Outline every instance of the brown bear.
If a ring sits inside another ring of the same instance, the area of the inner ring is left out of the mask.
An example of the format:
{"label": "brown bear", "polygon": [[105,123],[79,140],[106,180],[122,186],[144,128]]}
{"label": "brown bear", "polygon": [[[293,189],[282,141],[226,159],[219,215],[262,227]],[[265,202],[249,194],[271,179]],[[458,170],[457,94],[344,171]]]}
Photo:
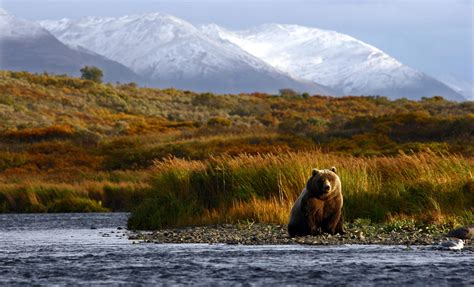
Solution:
{"label": "brown bear", "polygon": [[325,233],[333,234],[337,233],[344,234],[342,212],[343,198],[340,179],[336,172],[336,167],[329,169],[321,170],[313,169],[311,176],[302,192],[294,204],[292,209],[288,226],[288,232],[291,237],[297,236],[314,235]]}

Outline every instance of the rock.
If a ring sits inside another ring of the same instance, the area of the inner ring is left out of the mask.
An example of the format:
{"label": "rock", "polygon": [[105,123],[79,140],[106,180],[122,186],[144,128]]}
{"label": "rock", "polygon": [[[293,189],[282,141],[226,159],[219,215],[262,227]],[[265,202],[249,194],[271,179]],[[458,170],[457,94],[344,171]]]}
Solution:
{"label": "rock", "polygon": [[464,244],[463,240],[459,239],[454,239],[450,240],[441,241],[440,246],[441,249],[450,250],[461,250],[464,248]]}
{"label": "rock", "polygon": [[[291,239],[288,235],[286,226],[281,226],[259,223],[254,223],[250,225],[214,225],[198,227],[175,229],[164,229],[156,231],[152,233],[133,233],[127,232],[128,238],[148,242],[146,241],[165,243],[182,243],[237,244],[258,245],[269,244],[273,245],[282,244],[306,244],[310,245],[345,244],[388,244],[421,245],[437,244],[441,237],[440,232],[436,233],[430,233],[424,230],[420,233],[419,228],[411,230],[387,231],[382,225],[369,226],[362,228],[355,226],[353,228],[347,227],[347,233],[344,235],[335,235],[323,234],[315,236],[295,237]],[[473,247],[470,240],[465,241],[466,251]]]}

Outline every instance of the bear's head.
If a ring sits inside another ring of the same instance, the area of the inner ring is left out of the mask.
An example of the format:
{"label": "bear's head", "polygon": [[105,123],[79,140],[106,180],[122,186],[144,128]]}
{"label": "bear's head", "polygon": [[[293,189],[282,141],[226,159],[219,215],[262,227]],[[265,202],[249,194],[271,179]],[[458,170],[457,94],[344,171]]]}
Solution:
{"label": "bear's head", "polygon": [[309,193],[311,197],[315,197],[321,200],[325,200],[330,198],[336,195],[340,190],[340,179],[336,173],[337,171],[335,167],[330,168],[332,169],[317,170],[319,169],[313,169],[311,178],[307,182],[306,188]]}

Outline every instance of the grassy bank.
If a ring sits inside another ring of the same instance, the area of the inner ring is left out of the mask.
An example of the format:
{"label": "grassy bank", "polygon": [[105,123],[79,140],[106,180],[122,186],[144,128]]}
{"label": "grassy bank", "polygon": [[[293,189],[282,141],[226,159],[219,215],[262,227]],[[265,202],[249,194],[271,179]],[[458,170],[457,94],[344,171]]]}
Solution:
{"label": "grassy bank", "polygon": [[410,155],[401,154],[393,157],[360,158],[349,156],[326,154],[319,151],[260,155],[221,156],[201,161],[190,161],[173,158],[156,162],[155,174],[152,181],[152,189],[142,204],[135,210],[129,222],[129,227],[136,229],[154,229],[163,227],[251,221],[283,224],[287,223],[292,204],[303,188],[313,167],[325,168],[335,165],[341,178],[345,200],[344,207],[345,218],[350,221],[359,218],[364,218],[376,222],[414,218],[418,221],[434,223],[470,223],[473,219],[474,196],[473,161],[460,156],[425,153]]}
{"label": "grassy bank", "polygon": [[7,184],[0,184],[0,213],[31,213],[54,212],[95,212],[118,211],[129,211],[134,207],[140,203],[144,196],[147,186],[143,184],[120,183],[106,182],[83,182],[74,184],[62,183],[31,182],[27,183]]}

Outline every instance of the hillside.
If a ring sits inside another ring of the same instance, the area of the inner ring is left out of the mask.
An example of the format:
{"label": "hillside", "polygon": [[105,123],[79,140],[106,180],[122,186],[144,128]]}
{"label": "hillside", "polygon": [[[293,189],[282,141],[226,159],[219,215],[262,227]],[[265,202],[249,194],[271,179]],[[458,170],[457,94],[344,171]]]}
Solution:
{"label": "hillside", "polygon": [[[307,95],[284,91],[281,95],[259,94],[219,95],[178,90],[141,88],[133,84],[101,84],[76,78],[19,72],[0,71],[0,212],[48,212],[130,210],[140,205],[139,213],[134,218],[136,226],[155,227],[165,223],[146,222],[152,210],[182,210],[171,202],[161,201],[163,196],[169,199],[183,197],[183,204],[194,204],[194,199],[162,187],[186,186],[189,179],[199,194],[200,205],[192,212],[207,212],[198,223],[227,222],[246,219],[285,222],[287,210],[311,166],[336,165],[342,168],[343,177],[353,186],[352,193],[347,193],[352,203],[363,204],[380,201],[365,215],[378,222],[396,214],[416,215],[420,211],[432,211],[442,217],[453,212],[459,216],[471,202],[472,179],[466,171],[472,171],[474,150],[474,102],[455,103],[436,97],[414,101],[403,99],[392,101],[382,97],[347,97],[337,98]],[[431,197],[441,210],[435,211],[424,201],[415,201],[406,206],[384,204],[386,197],[375,197],[382,185],[399,195],[397,201],[418,192]],[[214,192],[215,176],[229,164],[229,180],[249,180],[250,185],[232,186],[236,201],[222,201],[220,184]],[[270,188],[263,195],[254,190],[263,175],[272,187],[279,182],[273,180],[281,172],[286,176],[282,184],[290,189],[285,201],[275,200],[277,189]],[[364,184],[368,177],[378,183],[387,173],[392,174],[388,183],[369,189]],[[191,223],[179,217],[166,218],[156,214],[169,225]],[[466,193],[466,200],[460,199],[449,205],[445,199],[460,192]],[[353,219],[362,216],[353,205],[348,205],[348,216]],[[379,175],[355,175],[357,169],[366,172],[368,167]],[[225,208],[209,214],[208,205],[219,207],[221,202]],[[413,179],[413,174],[423,174],[423,183]],[[268,208],[272,209],[271,217],[260,217]],[[374,192],[370,194],[353,193],[358,189]],[[156,209],[157,200],[164,204],[164,209]],[[409,186],[397,185],[405,177]],[[214,217],[228,213],[230,217]],[[167,195],[156,191],[173,193]]]}
{"label": "hillside", "polygon": [[294,135],[331,150],[354,152],[355,146],[348,146],[341,143],[352,139],[351,145],[358,145],[358,137],[368,137],[368,144],[372,140],[383,140],[386,145],[374,145],[374,152],[396,152],[400,145],[412,143],[445,145],[445,150],[470,153],[473,147],[461,143],[472,143],[474,102],[454,103],[438,97],[414,101],[403,99],[391,101],[383,97],[347,97],[337,98],[316,96],[308,97],[291,92],[282,96],[262,94],[218,95],[171,89],[140,88],[133,84],[98,84],[80,79],[67,77],[4,71],[0,73],[1,104],[1,130],[5,133],[20,133],[28,129],[45,128],[57,125],[67,126],[75,133],[85,133],[98,138],[107,138],[148,135],[173,131],[185,134],[187,139],[209,135],[253,133],[259,131],[282,135]]}

